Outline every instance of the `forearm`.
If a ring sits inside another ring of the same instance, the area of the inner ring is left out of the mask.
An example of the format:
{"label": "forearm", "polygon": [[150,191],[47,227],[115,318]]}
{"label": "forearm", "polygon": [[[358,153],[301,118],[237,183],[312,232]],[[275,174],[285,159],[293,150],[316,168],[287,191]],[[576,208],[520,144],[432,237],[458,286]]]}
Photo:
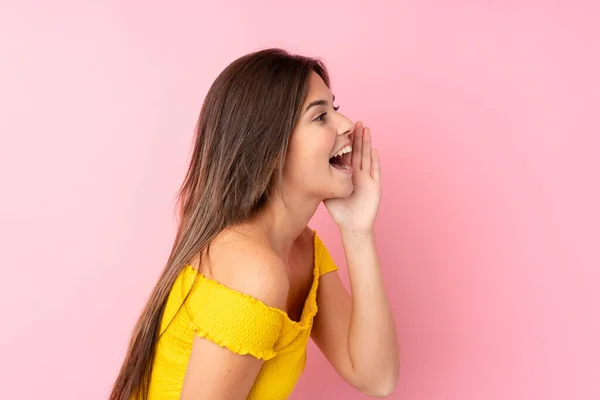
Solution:
{"label": "forearm", "polygon": [[355,373],[371,383],[378,382],[394,385],[397,379],[399,366],[399,349],[393,317],[383,282],[373,234],[359,234],[342,231],[341,235],[349,272],[352,295],[352,309],[349,329],[348,346],[349,353]]}

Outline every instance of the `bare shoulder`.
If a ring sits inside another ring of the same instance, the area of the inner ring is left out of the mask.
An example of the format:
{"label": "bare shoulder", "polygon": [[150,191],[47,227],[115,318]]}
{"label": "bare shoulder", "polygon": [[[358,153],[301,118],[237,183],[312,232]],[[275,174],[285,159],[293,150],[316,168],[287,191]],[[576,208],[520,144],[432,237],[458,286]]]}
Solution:
{"label": "bare shoulder", "polygon": [[[240,235],[235,233],[221,235],[211,244],[209,257],[204,257],[198,268],[201,273],[229,288],[256,298],[271,307],[281,309],[285,308],[289,285],[284,263],[271,248],[247,235]],[[263,363],[263,359],[247,354],[243,355],[225,346],[217,345],[207,337],[195,336],[181,392],[181,400],[212,399],[246,399]]]}
{"label": "bare shoulder", "polygon": [[244,236],[233,233],[225,235],[217,240],[211,247],[210,256],[207,267],[209,277],[230,288],[253,297],[272,307],[281,309],[285,307],[289,286],[285,263],[270,247]]}

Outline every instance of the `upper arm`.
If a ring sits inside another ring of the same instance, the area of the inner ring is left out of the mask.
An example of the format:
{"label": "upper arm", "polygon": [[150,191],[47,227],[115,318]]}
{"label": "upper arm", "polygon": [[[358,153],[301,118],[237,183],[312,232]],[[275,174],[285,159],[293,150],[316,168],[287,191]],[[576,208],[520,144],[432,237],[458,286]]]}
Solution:
{"label": "upper arm", "polygon": [[315,244],[315,262],[318,262],[321,275],[317,295],[317,301],[318,311],[315,317],[311,337],[321,351],[336,370],[345,380],[353,386],[357,386],[349,350],[349,333],[352,309],[351,297],[341,281],[335,263],[323,242],[317,237]]}
{"label": "upper arm", "polygon": [[[209,333],[195,336],[181,394],[181,400],[209,399],[246,399],[264,362],[259,356],[248,354],[222,342]],[[222,258],[216,264],[211,266],[211,270],[221,272],[218,276],[219,283],[235,291],[251,297],[261,302],[260,306],[281,309],[285,304],[287,293],[287,281],[281,273],[281,260],[268,252],[255,249],[250,253],[243,249],[235,249]],[[234,273],[229,273],[232,265],[236,267]],[[243,333],[244,327],[239,328]]]}
{"label": "upper arm", "polygon": [[348,336],[352,306],[350,296],[343,285],[338,273],[334,271],[321,276],[317,294],[318,304],[318,311],[316,315],[311,335],[313,340],[338,373],[349,383],[354,386],[356,385],[353,378],[353,368],[348,345]]}
{"label": "upper arm", "polygon": [[264,361],[249,355],[239,355],[204,338],[195,336],[193,346],[185,376],[181,396],[181,400],[210,399],[232,399],[246,399]]}

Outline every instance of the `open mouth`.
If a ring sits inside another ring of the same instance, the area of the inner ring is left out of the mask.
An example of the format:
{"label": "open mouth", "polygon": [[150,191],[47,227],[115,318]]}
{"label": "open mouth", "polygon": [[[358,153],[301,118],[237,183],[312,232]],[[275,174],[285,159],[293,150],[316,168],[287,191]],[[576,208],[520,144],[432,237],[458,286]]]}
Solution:
{"label": "open mouth", "polygon": [[338,151],[338,153],[331,157],[329,160],[330,165],[337,169],[347,170],[351,170],[351,156],[352,146],[348,145]]}

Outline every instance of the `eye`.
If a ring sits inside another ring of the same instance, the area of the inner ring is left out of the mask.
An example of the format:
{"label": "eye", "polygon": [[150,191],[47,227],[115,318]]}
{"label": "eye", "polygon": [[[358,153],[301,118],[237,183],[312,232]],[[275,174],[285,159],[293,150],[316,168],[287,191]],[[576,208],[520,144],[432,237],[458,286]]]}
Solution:
{"label": "eye", "polygon": [[[314,121],[326,122],[326,118],[327,112],[324,112],[314,119]],[[340,106],[333,106],[334,111],[336,111],[337,112],[339,110]]]}
{"label": "eye", "polygon": [[324,112],[314,119],[314,121],[316,121],[325,122],[326,120],[326,118],[325,118],[327,114],[328,113]]}

